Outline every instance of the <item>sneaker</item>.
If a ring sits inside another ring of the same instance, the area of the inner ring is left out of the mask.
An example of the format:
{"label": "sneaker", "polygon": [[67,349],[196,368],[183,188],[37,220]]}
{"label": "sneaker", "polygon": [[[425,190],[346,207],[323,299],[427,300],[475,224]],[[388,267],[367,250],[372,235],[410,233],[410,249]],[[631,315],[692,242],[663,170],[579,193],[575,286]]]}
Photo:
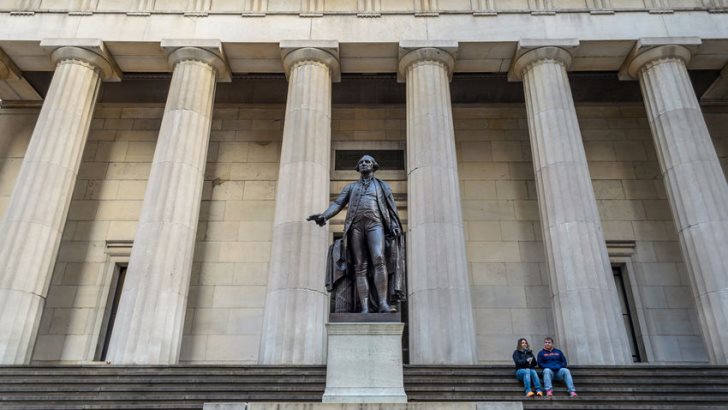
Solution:
{"label": "sneaker", "polygon": [[549,389],[550,390],[546,390],[546,397],[550,399],[551,398],[553,397],[553,391]]}
{"label": "sneaker", "polygon": [[533,392],[529,392],[526,394],[526,398],[531,398],[535,396],[535,393]]}
{"label": "sneaker", "polygon": [[543,392],[539,390],[539,391],[536,392],[536,396],[539,397],[543,397]]}
{"label": "sneaker", "polygon": [[569,396],[572,398],[578,397],[577,393],[575,391],[571,391],[570,393],[569,391]]}

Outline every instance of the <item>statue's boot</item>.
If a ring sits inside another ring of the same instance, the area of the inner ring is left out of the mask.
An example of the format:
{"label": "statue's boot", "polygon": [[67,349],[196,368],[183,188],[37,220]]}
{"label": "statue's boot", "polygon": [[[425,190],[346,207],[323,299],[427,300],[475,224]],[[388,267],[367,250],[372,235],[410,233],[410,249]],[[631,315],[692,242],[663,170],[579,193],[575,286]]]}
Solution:
{"label": "statue's boot", "polygon": [[362,299],[361,300],[361,305],[362,309],[361,309],[360,313],[365,314],[366,314],[370,313],[369,306],[369,298],[364,298]]}
{"label": "statue's boot", "polygon": [[394,313],[398,312],[396,308],[389,305],[385,297],[385,299],[379,301],[379,313]]}
{"label": "statue's boot", "polygon": [[357,291],[361,305],[361,309],[360,313],[370,313],[369,308],[369,285],[366,276],[357,276],[356,281],[356,285]]}
{"label": "statue's boot", "polygon": [[380,266],[376,268],[375,275],[375,284],[379,300],[379,313],[395,313],[397,310],[388,303],[387,298],[388,285],[386,268],[384,266]]}

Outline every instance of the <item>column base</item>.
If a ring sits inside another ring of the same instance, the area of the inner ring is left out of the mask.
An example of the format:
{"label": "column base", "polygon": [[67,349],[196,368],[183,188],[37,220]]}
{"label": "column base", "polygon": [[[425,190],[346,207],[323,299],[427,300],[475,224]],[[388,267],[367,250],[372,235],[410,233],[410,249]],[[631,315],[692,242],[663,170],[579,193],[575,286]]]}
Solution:
{"label": "column base", "polygon": [[407,403],[407,397],[404,391],[402,349],[401,340],[404,324],[400,323],[369,322],[369,323],[333,322],[327,324],[328,346],[326,388],[322,399],[322,403]]}

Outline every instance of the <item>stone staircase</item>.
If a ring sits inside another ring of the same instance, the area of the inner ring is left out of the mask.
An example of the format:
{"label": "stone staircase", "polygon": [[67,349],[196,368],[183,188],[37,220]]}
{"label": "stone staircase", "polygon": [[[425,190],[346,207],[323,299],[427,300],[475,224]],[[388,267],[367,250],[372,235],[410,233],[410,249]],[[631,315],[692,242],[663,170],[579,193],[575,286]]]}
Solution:
{"label": "stone staircase", "polygon": [[64,366],[50,367],[0,367],[0,409],[185,409],[202,409],[204,402],[217,401],[320,401],[324,391],[326,369],[322,366],[168,366],[160,367]]}
{"label": "stone staircase", "polygon": [[524,399],[522,387],[515,379],[512,366],[464,366],[458,367],[426,366],[412,366],[405,368],[405,389],[410,401],[504,401],[521,400],[525,409],[724,409],[728,409],[728,366],[654,366],[637,365],[633,366],[608,367],[570,366],[579,397],[574,399],[569,398],[562,382],[555,382],[554,399]]}
{"label": "stone staircase", "polygon": [[[0,409],[201,409],[204,402],[291,401],[320,402],[325,386],[325,366],[196,366],[132,367],[90,366],[31,366],[27,367],[0,367]],[[522,389],[513,376],[512,366],[405,366],[405,389],[411,402],[436,401],[521,401],[527,409],[728,409],[728,366],[685,366],[573,367],[572,371],[580,397],[568,399],[562,384],[557,384],[554,399],[523,399]]]}

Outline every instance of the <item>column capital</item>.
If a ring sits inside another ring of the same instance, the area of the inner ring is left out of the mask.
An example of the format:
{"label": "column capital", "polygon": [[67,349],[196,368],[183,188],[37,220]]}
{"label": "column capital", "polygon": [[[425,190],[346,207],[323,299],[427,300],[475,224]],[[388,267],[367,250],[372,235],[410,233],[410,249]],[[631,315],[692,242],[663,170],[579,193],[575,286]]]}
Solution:
{"label": "column capital", "polygon": [[637,79],[640,71],[643,67],[654,60],[663,59],[677,59],[682,60],[687,65],[690,61],[693,53],[702,43],[701,39],[696,37],[666,37],[662,38],[647,38],[639,39],[625,60],[618,73],[620,80],[633,80]]}
{"label": "column capital", "polygon": [[315,61],[326,65],[330,70],[333,82],[341,82],[341,73],[339,57],[339,43],[335,40],[288,40],[279,42],[282,61],[285,72],[287,78],[289,78],[291,70],[297,63],[304,61]]}
{"label": "column capital", "polygon": [[179,62],[186,61],[198,61],[209,65],[215,69],[217,82],[232,82],[231,71],[226,60],[222,46],[222,41],[215,39],[163,39],[160,44],[161,48],[167,53],[169,66],[173,69]]}
{"label": "column capital", "polygon": [[525,70],[533,63],[543,60],[554,60],[561,64],[568,69],[572,62],[573,58],[572,53],[579,47],[579,40],[575,39],[553,39],[549,40],[531,39],[520,40],[517,49],[508,72],[508,81],[522,81]]}
{"label": "column capital", "polygon": [[101,74],[102,80],[112,82],[117,82],[121,81],[122,73],[102,40],[96,39],[43,39],[39,45],[48,52],[54,65],[65,60],[80,60],[97,68]]}
{"label": "column capital", "polygon": [[445,40],[443,41],[403,41],[399,43],[399,61],[397,78],[398,82],[405,82],[407,68],[413,64],[420,61],[436,61],[444,64],[447,69],[449,79],[451,80],[456,57],[458,50],[458,42]]}

